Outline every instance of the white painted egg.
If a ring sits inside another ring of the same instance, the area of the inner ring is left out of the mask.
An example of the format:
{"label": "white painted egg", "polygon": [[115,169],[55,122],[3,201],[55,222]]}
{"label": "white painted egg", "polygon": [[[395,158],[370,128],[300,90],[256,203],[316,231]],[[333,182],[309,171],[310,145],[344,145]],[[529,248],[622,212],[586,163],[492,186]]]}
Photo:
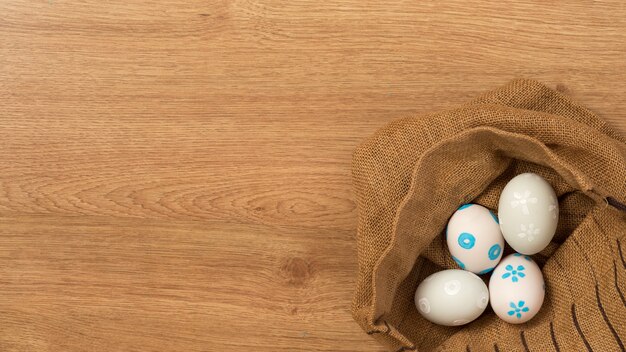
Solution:
{"label": "white painted egg", "polygon": [[500,230],[497,217],[488,209],[478,204],[464,204],[453,214],[448,223],[446,230],[446,237],[448,248],[454,261],[463,269],[479,274],[484,274],[492,271],[501,259],[504,243],[504,239]]}
{"label": "white painted egg", "polygon": [[502,233],[507,243],[517,252],[529,255],[537,253],[544,249],[550,242],[556,231],[559,210],[557,197],[551,186],[541,177],[533,173],[523,173],[510,180],[502,191],[499,201],[498,215]]}
{"label": "white painted egg", "polygon": [[533,318],[539,311],[543,303],[545,294],[545,288],[544,279],[541,270],[531,258],[518,252],[504,257],[493,272],[489,282],[489,290],[491,307],[498,317],[509,323],[518,324],[526,322]]}
{"label": "white painted egg", "polygon": [[415,303],[420,314],[428,320],[434,323],[447,326],[456,326],[468,323],[480,316],[487,306],[489,301],[489,294],[486,284],[476,275],[467,271],[455,269],[450,269],[437,272],[427,277],[417,288],[415,296]]}

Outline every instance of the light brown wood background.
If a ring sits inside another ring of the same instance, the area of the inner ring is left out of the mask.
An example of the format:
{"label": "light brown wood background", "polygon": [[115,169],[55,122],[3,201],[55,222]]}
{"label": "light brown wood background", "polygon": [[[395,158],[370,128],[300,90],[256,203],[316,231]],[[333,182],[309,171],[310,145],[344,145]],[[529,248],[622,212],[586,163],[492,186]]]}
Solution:
{"label": "light brown wood background", "polygon": [[626,134],[626,6],[623,1],[587,2],[571,5],[540,1],[493,5],[488,2],[448,1],[302,1],[298,0],[88,1],[0,1],[0,351],[383,351],[351,319],[349,307],[356,272],[355,231],[357,214],[350,184],[350,156],[358,141],[393,119],[455,106],[514,77],[536,78],[571,95]]}

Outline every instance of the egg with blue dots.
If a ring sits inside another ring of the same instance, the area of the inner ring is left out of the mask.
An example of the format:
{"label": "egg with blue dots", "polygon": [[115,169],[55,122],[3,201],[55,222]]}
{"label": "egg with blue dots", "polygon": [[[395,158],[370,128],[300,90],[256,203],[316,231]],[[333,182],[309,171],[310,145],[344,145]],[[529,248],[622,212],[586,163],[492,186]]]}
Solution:
{"label": "egg with blue dots", "polygon": [[480,277],[468,271],[456,269],[449,269],[434,273],[422,281],[415,292],[415,305],[420,314],[426,319],[436,324],[448,326],[457,326],[466,324],[476,319],[485,311],[489,301],[489,293],[486,285]]}
{"label": "egg with blue dots", "polygon": [[527,322],[535,316],[539,311],[543,303],[545,295],[545,282],[541,271],[537,264],[528,256],[518,253],[505,256],[493,272],[489,281],[490,304],[497,316],[506,322],[514,324],[519,324]]}
{"label": "egg with blue dots", "polygon": [[501,259],[504,246],[504,239],[500,230],[498,219],[495,214],[488,209],[478,204],[464,204],[455,212],[449,220],[446,229],[446,239],[449,251],[453,259],[461,269],[467,270],[477,274],[485,274],[490,272],[494,269]]}

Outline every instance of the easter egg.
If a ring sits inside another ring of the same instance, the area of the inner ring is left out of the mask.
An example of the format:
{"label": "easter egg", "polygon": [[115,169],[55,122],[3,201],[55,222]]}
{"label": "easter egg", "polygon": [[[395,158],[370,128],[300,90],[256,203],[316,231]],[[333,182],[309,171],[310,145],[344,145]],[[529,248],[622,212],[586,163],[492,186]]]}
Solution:
{"label": "easter egg", "polygon": [[447,224],[446,233],[446,239],[449,250],[453,260],[463,269],[479,274],[484,274],[489,272],[495,268],[501,258],[504,245],[504,240],[500,230],[497,217],[488,209],[478,204],[464,204],[454,213]]}
{"label": "easter egg", "polygon": [[456,326],[465,324],[474,320],[482,314],[489,302],[489,293],[487,287],[480,277],[470,272],[456,269],[450,269],[437,272],[429,276],[420,283],[415,294],[415,303],[418,310],[423,317],[434,323],[447,326]]}
{"label": "easter egg", "polygon": [[531,258],[518,252],[504,257],[493,272],[489,282],[490,303],[493,310],[499,318],[509,323],[518,324],[526,322],[533,318],[539,311],[543,303],[545,294],[545,288],[544,279],[541,270]]}
{"label": "easter egg", "polygon": [[533,173],[523,173],[510,180],[502,191],[499,201],[498,215],[502,233],[507,243],[517,252],[529,255],[537,253],[544,249],[550,242],[554,235],[557,227],[559,208],[556,194],[550,185],[541,177]]}

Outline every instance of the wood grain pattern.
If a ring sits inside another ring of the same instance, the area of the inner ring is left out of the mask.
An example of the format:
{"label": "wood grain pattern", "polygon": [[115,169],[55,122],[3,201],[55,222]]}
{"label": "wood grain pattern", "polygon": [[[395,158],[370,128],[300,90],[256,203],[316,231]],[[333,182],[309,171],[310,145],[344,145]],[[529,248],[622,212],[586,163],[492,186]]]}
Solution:
{"label": "wood grain pattern", "polygon": [[383,351],[350,320],[349,307],[356,267],[354,235],[357,214],[350,186],[350,158],[356,143],[392,119],[451,107],[516,77],[536,78],[574,97],[626,134],[626,7],[621,1],[593,2],[570,5],[527,1],[505,4],[460,1],[414,2],[238,0],[146,1],[4,1],[0,3],[0,315],[0,351]]}

